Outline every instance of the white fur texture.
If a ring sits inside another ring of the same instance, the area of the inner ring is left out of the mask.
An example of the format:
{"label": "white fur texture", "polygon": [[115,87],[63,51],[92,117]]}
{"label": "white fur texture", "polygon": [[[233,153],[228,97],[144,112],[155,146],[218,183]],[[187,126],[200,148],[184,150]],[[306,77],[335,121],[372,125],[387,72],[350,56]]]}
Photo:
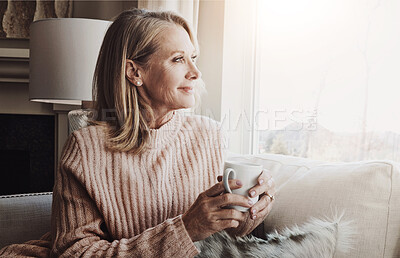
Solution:
{"label": "white fur texture", "polygon": [[351,247],[351,238],[355,234],[349,222],[343,222],[342,215],[330,220],[322,220],[313,218],[308,222],[300,226],[294,226],[290,228],[286,228],[280,232],[275,232],[271,234],[266,234],[266,240],[261,239],[251,236],[239,238],[232,238],[225,232],[221,232],[213,235],[204,240],[195,243],[196,247],[202,252],[196,258],[218,258],[222,257],[243,258],[251,257],[258,258],[332,258],[337,253],[346,253]]}

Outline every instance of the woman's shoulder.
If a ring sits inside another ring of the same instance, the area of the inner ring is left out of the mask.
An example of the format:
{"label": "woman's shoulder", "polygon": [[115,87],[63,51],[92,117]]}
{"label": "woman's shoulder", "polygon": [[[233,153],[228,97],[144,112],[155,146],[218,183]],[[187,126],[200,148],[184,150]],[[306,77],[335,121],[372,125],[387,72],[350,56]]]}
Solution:
{"label": "woman's shoulder", "polygon": [[93,149],[97,149],[97,150],[101,149],[103,135],[101,127],[97,126],[90,126],[78,129],[72,132],[69,136],[63,147],[62,153],[60,161],[63,166],[70,166],[76,163],[76,161],[83,157],[87,156],[88,152],[92,151]]}
{"label": "woman's shoulder", "polygon": [[75,138],[76,141],[80,143],[87,144],[92,142],[98,143],[103,142],[106,135],[105,130],[105,126],[101,125],[91,125],[84,127],[74,131],[71,135],[72,138]]}

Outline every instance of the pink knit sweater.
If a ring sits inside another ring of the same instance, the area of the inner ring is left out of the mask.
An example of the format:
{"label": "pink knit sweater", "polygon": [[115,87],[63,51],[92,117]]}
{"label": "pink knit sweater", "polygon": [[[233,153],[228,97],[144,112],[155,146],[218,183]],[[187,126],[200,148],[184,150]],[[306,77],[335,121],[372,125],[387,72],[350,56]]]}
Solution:
{"label": "pink knit sweater", "polygon": [[[77,131],[72,134],[65,146],[55,184],[53,199],[51,241],[51,255],[67,257],[85,256],[96,257],[193,257],[198,253],[185,228],[181,216],[195,200],[199,194],[217,182],[216,178],[221,172],[223,161],[222,139],[219,126],[215,121],[199,116],[183,116],[180,112],[176,112],[170,121],[157,130],[151,130],[149,147],[143,154],[135,155],[124,152],[111,152],[105,148],[105,135],[101,126],[91,126]],[[259,224],[263,218],[254,221],[249,219],[235,230],[235,234],[242,235],[247,234]],[[34,243],[31,250],[25,245],[16,245],[3,249],[3,253],[27,254],[26,249],[33,253]],[[50,253],[43,248],[35,250],[45,256]]]}

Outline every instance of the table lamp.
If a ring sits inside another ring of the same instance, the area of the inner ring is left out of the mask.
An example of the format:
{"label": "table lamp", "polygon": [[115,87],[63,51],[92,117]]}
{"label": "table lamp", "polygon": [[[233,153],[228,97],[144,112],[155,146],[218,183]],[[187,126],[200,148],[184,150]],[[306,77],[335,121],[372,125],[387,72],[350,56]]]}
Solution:
{"label": "table lamp", "polygon": [[[54,19],[44,19],[33,22],[30,28],[30,67],[29,90],[29,97],[31,101],[59,104],[76,105],[82,105],[82,101],[92,101],[92,84],[93,76],[98,55],[105,33],[111,22],[101,20],[77,18],[56,18]],[[69,112],[69,130],[70,132],[84,125],[87,111],[81,110]]]}

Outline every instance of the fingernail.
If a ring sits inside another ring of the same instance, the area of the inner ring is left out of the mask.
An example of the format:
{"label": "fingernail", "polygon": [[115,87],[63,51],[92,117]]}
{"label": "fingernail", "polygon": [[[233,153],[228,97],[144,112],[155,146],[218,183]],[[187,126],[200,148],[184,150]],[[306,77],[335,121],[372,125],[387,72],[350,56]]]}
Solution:
{"label": "fingernail", "polygon": [[272,180],[270,180],[272,179],[268,180],[268,186],[272,186]]}
{"label": "fingernail", "polygon": [[255,215],[253,215],[252,218],[254,220],[258,217]]}
{"label": "fingernail", "polygon": [[256,194],[254,190],[250,192],[250,196],[252,196],[252,197]]}
{"label": "fingernail", "polygon": [[264,181],[263,179],[260,179],[259,182],[260,185],[262,185]]}
{"label": "fingernail", "polygon": [[237,180],[236,183],[238,186],[242,186],[243,185],[241,181],[239,180]]}
{"label": "fingernail", "polygon": [[254,201],[250,200],[248,201],[249,205],[253,205],[253,202]]}
{"label": "fingernail", "polygon": [[256,213],[256,209],[252,209],[251,213],[252,211],[252,214],[254,214]]}

